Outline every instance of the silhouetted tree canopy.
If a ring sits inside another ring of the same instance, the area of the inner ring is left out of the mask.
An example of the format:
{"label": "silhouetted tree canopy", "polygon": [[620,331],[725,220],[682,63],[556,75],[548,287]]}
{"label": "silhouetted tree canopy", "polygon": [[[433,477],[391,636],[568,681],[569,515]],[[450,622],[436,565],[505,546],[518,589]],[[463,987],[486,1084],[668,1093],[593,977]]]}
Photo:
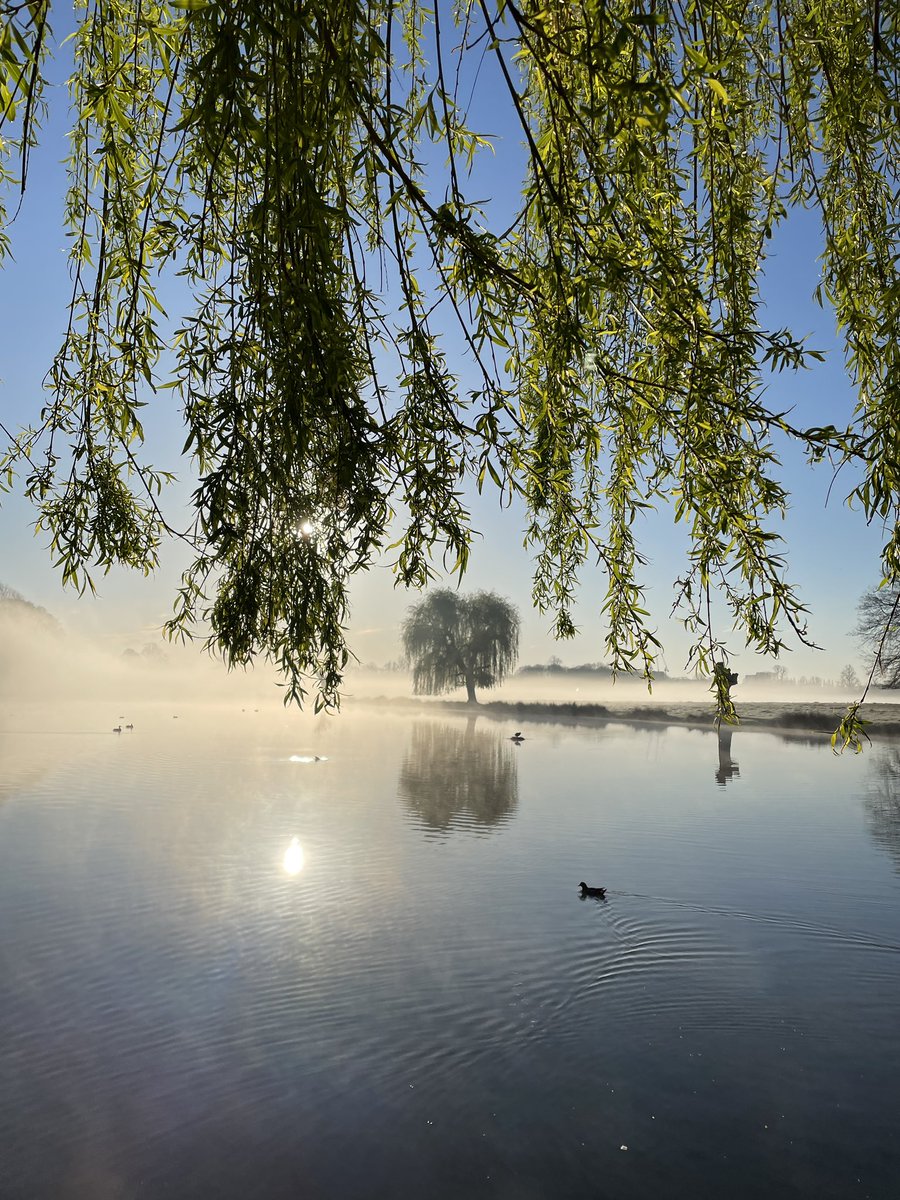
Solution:
{"label": "silhouetted tree canopy", "polygon": [[862,686],[855,669],[852,664],[846,664],[841,671],[838,682],[841,688],[851,691],[858,691]]}
{"label": "silhouetted tree canopy", "polygon": [[[420,587],[430,578],[432,551],[462,573],[471,537],[461,486],[472,480],[525,502],[527,543],[536,551],[535,602],[568,637],[580,568],[590,560],[606,567],[607,658],[615,668],[652,672],[658,644],[643,599],[636,519],[648,505],[670,505],[691,536],[677,606],[693,638],[692,662],[709,671],[720,650],[707,599],[714,588],[753,648],[771,654],[806,626],[774,526],[787,507],[773,440],[785,434],[813,459],[860,464],[853,491],[863,518],[885,523],[884,575],[900,577],[898,407],[898,25],[894,8],[877,0],[685,1],[468,0],[426,8],[411,0],[87,0],[76,16],[67,220],[73,281],[68,328],[48,374],[46,399],[27,430],[11,430],[0,479],[20,473],[66,580],[89,587],[91,567],[123,563],[149,571],[174,523],[164,507],[166,475],[142,455],[141,405],[155,388],[174,386],[184,409],[186,470],[197,478],[192,527],[178,530],[194,548],[169,631],[203,630],[232,665],[265,652],[281,665],[297,698],[312,673],[322,700],[334,702],[345,665],[349,579],[395,538],[397,580]],[[768,327],[758,283],[771,232],[796,208],[815,209],[822,223],[820,302],[834,307],[858,404],[848,428],[794,425],[778,391],[763,395],[772,370],[801,368],[814,356],[791,330]],[[50,0],[3,1],[0,106],[9,212],[18,205],[43,109]],[[499,124],[524,143],[517,203],[484,204],[478,163]],[[165,321],[159,298],[160,277],[178,272],[194,307]],[[449,364],[442,338],[454,326],[468,362]]]}
{"label": "silhouetted tree canopy", "polygon": [[13,588],[0,582],[0,616],[20,619],[24,618],[34,626],[56,633],[62,633],[60,625],[57,621],[46,609],[31,602]]}
{"label": "silhouetted tree canopy", "polygon": [[477,703],[476,688],[490,688],[499,684],[514,667],[518,654],[519,620],[517,611],[510,603],[494,593],[482,591],[468,596],[446,589],[439,589],[430,592],[409,610],[402,632],[405,653],[412,667],[414,687],[416,694],[438,694],[460,687],[466,687],[468,702]]}
{"label": "silhouetted tree canopy", "polygon": [[870,589],[862,596],[857,609],[857,624],[853,632],[860,641],[871,667],[873,682],[885,688],[900,688],[900,582],[893,585]]}

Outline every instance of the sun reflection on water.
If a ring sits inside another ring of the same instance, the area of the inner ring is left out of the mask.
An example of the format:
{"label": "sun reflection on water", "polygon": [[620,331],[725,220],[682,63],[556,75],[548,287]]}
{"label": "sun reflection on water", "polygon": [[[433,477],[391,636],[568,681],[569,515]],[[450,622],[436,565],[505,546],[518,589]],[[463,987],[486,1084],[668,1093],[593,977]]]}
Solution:
{"label": "sun reflection on water", "polygon": [[283,869],[288,875],[295,876],[302,870],[304,863],[304,852],[298,838],[294,836],[284,854],[282,862]]}

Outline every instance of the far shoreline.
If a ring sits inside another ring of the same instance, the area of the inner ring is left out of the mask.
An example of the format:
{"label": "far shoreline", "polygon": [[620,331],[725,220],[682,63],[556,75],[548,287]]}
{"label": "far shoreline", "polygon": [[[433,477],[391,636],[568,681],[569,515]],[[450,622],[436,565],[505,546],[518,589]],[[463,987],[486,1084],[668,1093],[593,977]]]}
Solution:
{"label": "far shoreline", "polygon": [[[392,697],[383,696],[356,700],[360,705],[383,707],[423,715],[481,716],[491,720],[593,726],[616,724],[635,726],[677,726],[715,733],[717,728],[712,704],[699,702],[680,702],[671,704],[615,705],[588,703],[519,702],[486,700],[473,705],[468,702],[414,697]],[[783,736],[826,735],[828,739],[839,725],[847,707],[847,703],[823,702],[792,707],[790,702],[737,701],[738,724],[720,726],[724,730],[778,733]],[[863,706],[862,717],[872,722],[865,728],[871,740],[900,737],[900,720],[893,718],[897,706],[875,703]]]}

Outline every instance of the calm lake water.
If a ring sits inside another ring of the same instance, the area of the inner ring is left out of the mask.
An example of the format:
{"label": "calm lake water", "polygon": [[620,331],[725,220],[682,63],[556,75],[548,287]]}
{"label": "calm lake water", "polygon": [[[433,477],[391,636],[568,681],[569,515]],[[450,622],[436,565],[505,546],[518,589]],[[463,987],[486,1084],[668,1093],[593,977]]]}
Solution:
{"label": "calm lake water", "polygon": [[[274,713],[126,712],[136,729],[112,735],[115,711],[38,727],[25,716],[8,718],[0,742],[0,1196],[5,1200],[214,1197],[218,1200],[356,1197],[672,1198],[891,1197],[900,1195],[900,1143],[896,1131],[900,1060],[900,745],[873,746],[863,757],[834,758],[823,735],[808,743],[739,730],[721,761],[714,735],[683,729],[578,728],[529,723],[522,746],[506,740],[514,729],[490,720],[351,712],[325,721]],[[608,885],[607,901],[579,898],[579,880]]]}

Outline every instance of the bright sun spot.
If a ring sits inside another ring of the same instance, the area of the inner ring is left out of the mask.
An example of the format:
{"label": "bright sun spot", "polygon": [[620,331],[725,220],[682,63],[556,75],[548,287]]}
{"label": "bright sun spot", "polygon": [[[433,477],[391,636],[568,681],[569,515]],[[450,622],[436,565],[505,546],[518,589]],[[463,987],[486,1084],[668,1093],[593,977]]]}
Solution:
{"label": "bright sun spot", "polygon": [[310,520],[304,520],[299,523],[297,530],[298,534],[302,537],[309,538],[315,531],[315,526]]}
{"label": "bright sun spot", "polygon": [[300,872],[304,864],[304,855],[302,847],[297,837],[293,837],[287,849],[284,854],[282,866],[284,870],[288,875],[295,876]]}

